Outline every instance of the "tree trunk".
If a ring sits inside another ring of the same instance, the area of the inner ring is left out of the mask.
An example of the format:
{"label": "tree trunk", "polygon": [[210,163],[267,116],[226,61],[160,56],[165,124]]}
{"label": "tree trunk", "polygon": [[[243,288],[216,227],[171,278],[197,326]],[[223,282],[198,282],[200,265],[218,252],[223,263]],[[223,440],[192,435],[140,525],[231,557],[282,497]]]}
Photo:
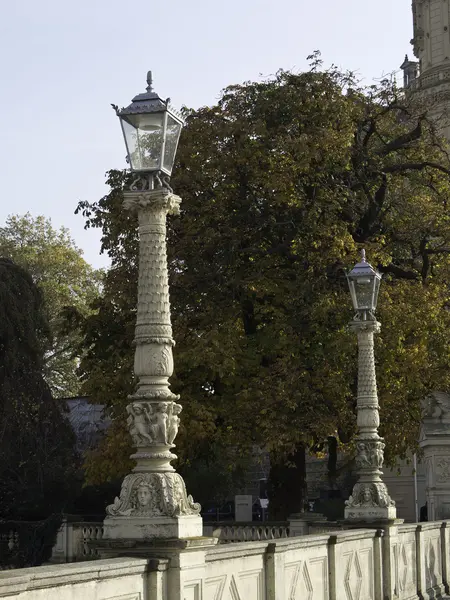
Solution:
{"label": "tree trunk", "polygon": [[307,497],[306,476],[306,449],[305,445],[301,444],[296,447],[295,452],[287,456],[278,456],[273,452],[270,457],[271,463],[268,484],[269,512],[269,516],[271,520],[286,520],[292,514],[304,511]]}
{"label": "tree trunk", "polygon": [[337,446],[338,446],[336,437],[330,435],[327,440],[328,448],[328,454],[327,471],[328,477],[329,489],[332,490],[336,489],[337,471]]}

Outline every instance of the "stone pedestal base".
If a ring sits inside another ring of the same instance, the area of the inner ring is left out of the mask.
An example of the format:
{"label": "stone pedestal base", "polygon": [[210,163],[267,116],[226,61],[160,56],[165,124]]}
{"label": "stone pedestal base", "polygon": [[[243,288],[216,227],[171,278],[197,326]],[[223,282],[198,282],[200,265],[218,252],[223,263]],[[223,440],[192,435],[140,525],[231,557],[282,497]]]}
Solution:
{"label": "stone pedestal base", "polygon": [[382,521],[387,522],[396,520],[396,507],[394,506],[383,507],[373,506],[368,506],[352,507],[346,506],[344,515],[345,521],[356,522],[363,522],[368,524],[372,522],[378,522]]}
{"label": "stone pedestal base", "polygon": [[186,515],[188,516],[170,517],[149,517],[127,516],[126,517],[114,516],[107,517],[104,521],[104,529],[103,540],[129,540],[144,541],[156,539],[174,539],[197,538],[203,536],[203,525],[202,518],[197,515]]}
{"label": "stone pedestal base", "polygon": [[215,546],[218,542],[218,538],[200,537],[188,539],[158,539],[138,540],[129,538],[117,539],[104,539],[90,541],[89,545],[96,548],[101,558],[112,558],[122,556],[138,556],[143,557],[173,559],[182,553],[204,551]]}
{"label": "stone pedestal base", "polygon": [[295,537],[305,535],[309,533],[309,528],[310,524],[315,522],[322,521],[327,521],[323,514],[311,512],[304,512],[302,513],[298,513],[292,514],[289,518],[289,537]]}
{"label": "stone pedestal base", "polygon": [[94,540],[90,543],[98,552],[101,558],[106,559],[124,556],[129,557],[143,557],[151,559],[149,563],[151,577],[150,581],[149,592],[151,598],[163,598],[169,600],[178,600],[184,598],[200,598],[202,582],[206,577],[206,553],[219,542],[216,538],[199,537],[188,539],[151,539],[147,540],[125,539],[108,539]]}

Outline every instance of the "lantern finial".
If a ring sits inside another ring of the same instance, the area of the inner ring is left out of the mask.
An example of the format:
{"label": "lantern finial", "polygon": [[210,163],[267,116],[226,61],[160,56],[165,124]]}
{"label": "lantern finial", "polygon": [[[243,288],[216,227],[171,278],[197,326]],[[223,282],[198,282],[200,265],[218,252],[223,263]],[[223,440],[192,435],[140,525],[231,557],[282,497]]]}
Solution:
{"label": "lantern finial", "polygon": [[148,92],[152,92],[153,88],[152,87],[152,71],[148,71],[147,76],[147,90]]}
{"label": "lantern finial", "polygon": [[365,249],[362,249],[361,254],[362,258],[362,262],[365,263],[366,263],[366,254]]}

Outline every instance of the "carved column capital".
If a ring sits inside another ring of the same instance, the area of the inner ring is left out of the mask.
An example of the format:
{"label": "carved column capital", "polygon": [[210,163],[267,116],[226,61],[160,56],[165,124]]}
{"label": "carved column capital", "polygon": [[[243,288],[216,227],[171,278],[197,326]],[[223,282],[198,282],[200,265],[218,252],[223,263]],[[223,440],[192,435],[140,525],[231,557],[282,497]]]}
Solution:
{"label": "carved column capital", "polygon": [[373,333],[371,334],[379,333],[381,329],[381,323],[376,320],[364,320],[366,321],[354,319],[349,323],[349,327],[351,331],[355,332],[356,334],[363,333]]}
{"label": "carved column capital", "polygon": [[181,198],[165,188],[157,188],[159,189],[148,191],[128,191],[124,192],[124,198],[123,205],[126,210],[134,211],[138,211],[142,210],[155,212],[160,211],[170,215],[178,215],[180,211]]}

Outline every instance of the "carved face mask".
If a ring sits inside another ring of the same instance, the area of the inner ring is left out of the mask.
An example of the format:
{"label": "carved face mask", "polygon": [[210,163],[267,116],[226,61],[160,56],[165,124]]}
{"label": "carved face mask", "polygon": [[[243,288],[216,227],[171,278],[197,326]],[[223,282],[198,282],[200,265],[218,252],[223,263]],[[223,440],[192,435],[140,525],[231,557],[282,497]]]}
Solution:
{"label": "carved face mask", "polygon": [[150,501],[151,497],[150,489],[146,486],[139,486],[137,492],[137,498],[139,506],[144,507],[148,505]]}

